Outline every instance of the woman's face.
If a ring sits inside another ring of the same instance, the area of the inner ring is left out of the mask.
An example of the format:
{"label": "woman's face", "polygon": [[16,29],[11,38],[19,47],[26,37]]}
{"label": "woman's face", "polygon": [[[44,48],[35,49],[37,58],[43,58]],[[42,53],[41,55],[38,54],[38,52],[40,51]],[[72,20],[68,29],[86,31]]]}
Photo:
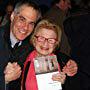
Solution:
{"label": "woman's face", "polygon": [[49,29],[42,28],[42,30],[41,28],[35,36],[35,40],[34,45],[37,52],[37,55],[40,56],[44,55],[44,56],[52,53],[56,46],[57,40],[57,36],[55,32],[53,30]]}

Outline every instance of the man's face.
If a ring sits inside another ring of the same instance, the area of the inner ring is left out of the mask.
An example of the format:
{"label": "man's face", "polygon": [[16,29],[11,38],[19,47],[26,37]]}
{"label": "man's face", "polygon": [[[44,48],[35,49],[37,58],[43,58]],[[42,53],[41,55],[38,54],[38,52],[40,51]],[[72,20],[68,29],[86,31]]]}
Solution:
{"label": "man's face", "polygon": [[6,8],[6,12],[8,15],[12,15],[11,14],[13,10],[13,6],[12,5],[8,5]]}
{"label": "man's face", "polygon": [[70,7],[71,9],[71,4],[70,0],[61,0],[60,3],[61,6],[63,11],[67,11]]}
{"label": "man's face", "polygon": [[22,8],[19,13],[19,14],[12,13],[11,18],[11,25],[10,29],[15,37],[16,37],[16,39],[20,40],[24,40],[26,37],[30,35],[34,28],[35,23],[37,19],[38,15],[37,11],[35,10],[31,7],[26,6],[22,6]]}
{"label": "man's face", "polygon": [[66,8],[67,9],[71,8],[71,4],[70,0],[65,0],[65,4]]}

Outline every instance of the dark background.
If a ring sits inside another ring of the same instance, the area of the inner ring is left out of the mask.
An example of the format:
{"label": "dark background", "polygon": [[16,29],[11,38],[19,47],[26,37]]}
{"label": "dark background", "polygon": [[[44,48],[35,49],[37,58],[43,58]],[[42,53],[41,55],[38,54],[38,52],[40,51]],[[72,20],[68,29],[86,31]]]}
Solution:
{"label": "dark background", "polygon": [[[0,11],[3,11],[6,6],[8,2],[13,2],[11,3],[15,4],[20,0],[0,0]],[[51,2],[54,0],[32,0],[35,1],[41,5],[42,4],[47,5],[49,8],[51,6]],[[75,1],[77,3],[81,0],[72,0]]]}

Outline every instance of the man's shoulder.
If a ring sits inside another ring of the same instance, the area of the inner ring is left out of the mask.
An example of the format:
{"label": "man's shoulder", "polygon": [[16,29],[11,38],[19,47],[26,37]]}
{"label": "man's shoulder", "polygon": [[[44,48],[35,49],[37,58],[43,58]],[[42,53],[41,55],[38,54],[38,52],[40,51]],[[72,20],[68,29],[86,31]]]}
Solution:
{"label": "man's shoulder", "polygon": [[27,39],[23,40],[25,41],[22,41],[21,49],[22,47],[24,51],[25,50],[29,51],[29,52],[33,50],[34,48],[32,44],[29,43],[31,42]]}
{"label": "man's shoulder", "polygon": [[4,35],[4,31],[5,33],[4,27],[0,27],[0,38]]}
{"label": "man's shoulder", "polygon": [[0,33],[3,32],[4,28],[3,26],[0,26]]}
{"label": "man's shoulder", "polygon": [[1,26],[0,27],[0,33],[2,33],[6,31],[8,28],[9,30],[9,25],[5,24],[7,25]]}

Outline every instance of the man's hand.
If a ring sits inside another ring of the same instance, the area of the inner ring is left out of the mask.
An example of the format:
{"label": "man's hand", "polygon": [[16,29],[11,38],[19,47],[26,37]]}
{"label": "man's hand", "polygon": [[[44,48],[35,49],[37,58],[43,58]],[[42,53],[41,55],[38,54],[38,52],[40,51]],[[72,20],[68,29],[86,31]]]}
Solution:
{"label": "man's hand", "polygon": [[61,70],[69,76],[73,76],[77,73],[78,67],[76,62],[75,61],[70,59],[63,68],[63,69]]}
{"label": "man's hand", "polygon": [[12,63],[9,62],[6,67],[4,71],[5,77],[5,82],[8,83],[11,81],[15,80],[20,77],[21,73],[21,68],[16,62]]}

